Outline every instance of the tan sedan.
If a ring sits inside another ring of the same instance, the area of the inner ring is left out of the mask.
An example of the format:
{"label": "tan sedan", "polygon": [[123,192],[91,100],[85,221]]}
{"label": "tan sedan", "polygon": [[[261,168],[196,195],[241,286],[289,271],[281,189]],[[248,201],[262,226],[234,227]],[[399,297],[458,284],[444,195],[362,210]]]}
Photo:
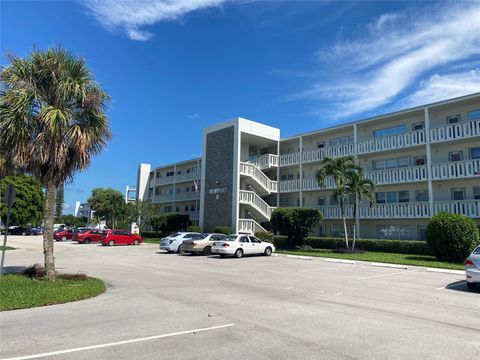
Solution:
{"label": "tan sedan", "polygon": [[182,252],[187,253],[196,254],[211,255],[211,249],[214,241],[222,241],[228,238],[223,234],[211,234],[203,233],[198,235],[197,235],[191,239],[183,241],[182,248]]}

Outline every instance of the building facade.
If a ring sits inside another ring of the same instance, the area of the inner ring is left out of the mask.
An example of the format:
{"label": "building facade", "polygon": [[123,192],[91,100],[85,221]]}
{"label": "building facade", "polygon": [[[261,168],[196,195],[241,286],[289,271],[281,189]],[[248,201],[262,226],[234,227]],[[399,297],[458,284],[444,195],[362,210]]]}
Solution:
{"label": "building facade", "polygon": [[[339,207],[333,194],[334,186],[332,179],[327,179],[325,186],[320,188],[314,177],[321,160],[327,157],[355,156],[366,172],[366,176],[375,182],[377,204],[372,207],[362,202],[358,204],[358,229],[361,238],[412,239],[424,239],[426,226],[430,217],[443,210],[471,217],[480,225],[480,93],[452,99],[286,138],[281,138],[279,129],[241,118],[204,128],[202,157],[152,169],[149,164],[141,164],[138,169],[137,186],[137,197],[162,204],[162,213],[188,213],[192,221],[202,227],[204,231],[213,231],[214,226],[231,226],[235,232],[260,232],[276,207],[308,207],[320,209],[325,219],[314,231],[314,235],[340,237],[343,231]],[[353,204],[347,199],[346,212],[350,228]]]}
{"label": "building facade", "polygon": [[82,203],[79,202],[81,201],[77,201],[75,207],[75,216],[78,217],[84,217],[87,219],[87,223],[89,223],[91,221],[92,217],[92,212],[90,206],[88,202]]}

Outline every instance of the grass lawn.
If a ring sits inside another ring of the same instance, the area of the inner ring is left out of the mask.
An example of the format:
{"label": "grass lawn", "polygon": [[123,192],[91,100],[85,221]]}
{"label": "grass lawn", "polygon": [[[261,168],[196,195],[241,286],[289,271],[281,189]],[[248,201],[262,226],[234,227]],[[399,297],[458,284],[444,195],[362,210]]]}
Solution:
{"label": "grass lawn", "polygon": [[329,249],[316,249],[314,250],[277,250],[276,253],[287,254],[291,254],[309,256],[323,257],[345,259],[353,260],[377,262],[418,266],[437,268],[442,268],[460,270],[464,269],[463,263],[459,263],[439,262],[435,257],[423,255],[401,254],[377,252],[369,252],[362,254],[346,254],[336,253]]}
{"label": "grass lawn", "polygon": [[[6,245],[5,250],[13,250],[16,248],[13,247],[7,246]],[[3,246],[0,246],[0,251],[1,251],[5,248]]]}
{"label": "grass lawn", "polygon": [[26,308],[63,303],[85,299],[95,296],[105,291],[105,285],[103,281],[99,279],[89,277],[84,280],[74,280],[58,279],[52,282],[42,279],[34,279],[18,274],[11,274],[0,276],[0,311]]}
{"label": "grass lawn", "polygon": [[143,238],[143,242],[147,243],[158,244],[159,244],[160,240],[160,238]]}

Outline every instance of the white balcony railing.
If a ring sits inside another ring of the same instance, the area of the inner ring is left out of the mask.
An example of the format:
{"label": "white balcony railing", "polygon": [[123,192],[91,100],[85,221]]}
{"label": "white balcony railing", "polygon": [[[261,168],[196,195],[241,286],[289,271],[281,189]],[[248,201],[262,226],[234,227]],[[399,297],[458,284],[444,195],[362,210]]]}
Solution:
{"label": "white balcony railing", "polygon": [[424,181],[428,180],[428,166],[417,166],[413,167],[399,168],[383,170],[367,172],[365,175],[366,178],[371,180],[377,185],[392,184],[399,183],[420,181]]}
{"label": "white balcony railing", "polygon": [[425,130],[419,130],[402,134],[382,137],[357,142],[357,153],[360,154],[382,151],[395,149],[424,144],[426,143],[426,134]]}
{"label": "white balcony railing", "polygon": [[452,162],[440,164],[436,164],[431,166],[432,180],[443,179],[451,179],[469,177],[480,176],[480,159],[473,159],[464,161]]}
{"label": "white balcony railing", "polygon": [[306,151],[302,152],[302,159],[303,163],[313,162],[322,160],[326,157],[330,157],[332,158],[348,156],[354,154],[354,144],[344,144],[346,145],[331,146],[311,151]]}
{"label": "white balcony railing", "polygon": [[260,185],[266,193],[278,192],[278,188],[277,181],[273,181],[266,175],[261,171],[259,169],[255,164],[242,162],[240,164],[240,174],[243,175],[248,176],[253,179],[256,183]]}
{"label": "white balcony railing", "polygon": [[183,192],[181,193],[171,194],[167,194],[155,195],[154,198],[154,203],[163,202],[186,201],[195,200],[199,200],[200,198],[200,192]]}
{"label": "white balcony railing", "polygon": [[239,201],[240,203],[249,205],[259,212],[267,221],[271,218],[271,214],[274,208],[269,205],[262,198],[252,191],[240,190],[239,193]]}
{"label": "white balcony railing", "polygon": [[435,128],[430,129],[430,141],[433,142],[446,141],[450,140],[467,138],[475,136],[480,136],[480,120],[478,121],[472,121],[461,123],[451,124],[446,126]]}
{"label": "white balcony railing", "polygon": [[254,158],[253,161],[260,170],[268,169],[274,167],[278,167],[279,165],[279,159],[278,155],[270,154],[266,154]]}
{"label": "white balcony railing", "polygon": [[434,202],[434,210],[435,214],[442,211],[446,211],[452,213],[474,218],[480,218],[480,200],[467,200],[465,201],[454,201]]}
{"label": "white balcony railing", "polygon": [[182,182],[186,182],[200,179],[200,173],[198,172],[195,172],[191,173],[187,173],[174,176],[162,177],[150,180],[150,187],[168,184],[178,183]]}
{"label": "white balcony railing", "polygon": [[254,220],[252,219],[239,219],[238,221],[238,225],[237,232],[240,233],[246,233],[253,234],[257,232],[266,232],[266,230],[259,224]]}

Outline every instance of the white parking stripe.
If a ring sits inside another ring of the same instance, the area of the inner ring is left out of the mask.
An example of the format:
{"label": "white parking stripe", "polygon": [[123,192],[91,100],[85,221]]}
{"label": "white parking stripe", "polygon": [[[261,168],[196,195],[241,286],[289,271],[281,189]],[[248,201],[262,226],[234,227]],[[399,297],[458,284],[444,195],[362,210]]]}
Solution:
{"label": "white parking stripe", "polygon": [[419,271],[417,270],[414,270],[410,271],[400,271],[392,273],[377,275],[365,277],[359,278],[356,280],[364,280],[368,279],[384,277],[400,274],[415,272]]}
{"label": "white parking stripe", "polygon": [[51,352],[32,355],[9,358],[0,359],[1,360],[22,360],[33,359],[63,354],[82,351],[102,348],[115,346],[157,339],[170,337],[187,334],[209,331],[234,326],[234,324],[228,324],[217,326],[190,330],[159,335],[122,341],[116,342],[83,347],[69,349]]}

